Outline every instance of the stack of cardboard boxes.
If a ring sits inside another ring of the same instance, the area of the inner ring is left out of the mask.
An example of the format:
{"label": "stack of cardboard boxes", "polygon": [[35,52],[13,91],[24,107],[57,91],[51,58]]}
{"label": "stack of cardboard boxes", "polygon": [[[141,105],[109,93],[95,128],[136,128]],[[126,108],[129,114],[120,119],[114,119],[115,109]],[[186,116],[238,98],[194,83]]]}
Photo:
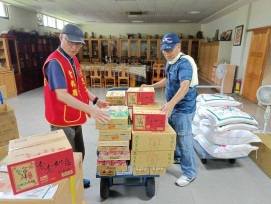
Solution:
{"label": "stack of cardboard boxes", "polygon": [[170,167],[173,165],[174,153],[176,142],[176,133],[166,121],[166,114],[160,111],[161,106],[154,101],[155,97],[153,88],[130,88],[127,92],[127,104],[133,106],[132,115],[132,123],[133,127],[132,136],[131,159],[130,164],[133,169],[133,175],[158,175],[165,174],[166,170],[166,167]]}
{"label": "stack of cardboard boxes", "polygon": [[65,203],[70,204],[77,203],[81,204],[84,191],[83,186],[82,153],[73,153],[72,148],[63,130],[59,130],[45,134],[30,136],[12,140],[9,141],[9,145],[4,148],[5,151],[0,150],[1,156],[3,158],[0,163],[0,203],[19,203],[21,204],[42,202],[46,204],[50,204]]}
{"label": "stack of cardboard boxes", "polygon": [[102,124],[96,121],[96,128],[99,129],[98,153],[97,168],[100,176],[112,176],[119,172],[123,172],[127,171],[127,163],[130,159],[130,152],[129,145],[131,138],[131,126],[128,122],[128,106],[110,106],[101,110],[106,111],[111,117],[111,121],[106,124]]}

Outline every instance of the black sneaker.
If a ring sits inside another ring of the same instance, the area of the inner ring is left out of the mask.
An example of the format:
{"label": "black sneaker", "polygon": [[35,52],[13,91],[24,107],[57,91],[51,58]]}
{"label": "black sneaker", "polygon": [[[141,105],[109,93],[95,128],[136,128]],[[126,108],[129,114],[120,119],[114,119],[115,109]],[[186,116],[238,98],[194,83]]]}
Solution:
{"label": "black sneaker", "polygon": [[84,188],[86,188],[90,187],[90,180],[86,179],[83,179]]}

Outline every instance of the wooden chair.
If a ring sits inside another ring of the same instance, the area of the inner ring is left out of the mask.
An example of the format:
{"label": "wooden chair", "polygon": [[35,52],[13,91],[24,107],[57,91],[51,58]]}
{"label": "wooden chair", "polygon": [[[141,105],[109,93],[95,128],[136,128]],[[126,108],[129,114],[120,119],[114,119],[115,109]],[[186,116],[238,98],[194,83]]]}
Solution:
{"label": "wooden chair", "polygon": [[163,64],[159,64],[155,63],[153,66],[153,70],[152,81],[152,85],[155,82],[157,82],[161,80],[165,77],[165,65]]}
{"label": "wooden chair", "polygon": [[[113,66],[106,66],[104,70],[104,80],[105,88],[109,86],[115,87],[115,67]],[[107,85],[107,81],[110,82],[108,81],[113,80],[113,84],[111,83],[112,84],[108,83]]]}
{"label": "wooden chair", "polygon": [[[102,87],[103,85],[102,81],[102,77],[101,66],[99,65],[93,65],[93,75],[91,77],[91,87],[95,87],[97,86]],[[99,80],[98,81],[98,82],[95,81]]]}
{"label": "wooden chair", "polygon": [[86,67],[89,65],[85,64],[80,64],[83,76],[84,76],[84,81],[85,79],[86,86],[90,86],[90,71],[85,69],[87,68]]}
{"label": "wooden chair", "polygon": [[[118,87],[129,87],[129,66],[118,66]],[[121,80],[126,80],[127,83],[121,83]]]}

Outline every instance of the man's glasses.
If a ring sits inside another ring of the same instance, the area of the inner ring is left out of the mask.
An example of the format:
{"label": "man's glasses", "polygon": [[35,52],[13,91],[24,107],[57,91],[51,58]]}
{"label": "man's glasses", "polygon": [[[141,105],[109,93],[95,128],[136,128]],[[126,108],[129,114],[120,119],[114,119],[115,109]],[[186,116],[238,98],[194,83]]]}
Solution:
{"label": "man's glasses", "polygon": [[77,47],[82,47],[82,43],[78,42],[72,42],[67,38],[65,36],[65,39],[70,47],[76,46]]}

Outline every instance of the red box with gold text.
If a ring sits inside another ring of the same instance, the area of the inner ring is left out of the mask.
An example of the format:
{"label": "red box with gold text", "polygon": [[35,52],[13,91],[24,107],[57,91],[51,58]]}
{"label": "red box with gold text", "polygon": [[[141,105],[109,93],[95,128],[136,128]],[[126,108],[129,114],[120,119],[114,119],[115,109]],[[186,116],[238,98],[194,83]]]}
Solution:
{"label": "red box with gold text", "polygon": [[52,183],[71,176],[75,174],[75,168],[72,148],[63,130],[57,130],[59,131],[54,131],[47,134],[37,135],[21,138],[22,139],[11,140],[9,144],[9,149],[7,166],[11,184],[12,185],[13,193],[16,194],[42,186],[48,184]]}

